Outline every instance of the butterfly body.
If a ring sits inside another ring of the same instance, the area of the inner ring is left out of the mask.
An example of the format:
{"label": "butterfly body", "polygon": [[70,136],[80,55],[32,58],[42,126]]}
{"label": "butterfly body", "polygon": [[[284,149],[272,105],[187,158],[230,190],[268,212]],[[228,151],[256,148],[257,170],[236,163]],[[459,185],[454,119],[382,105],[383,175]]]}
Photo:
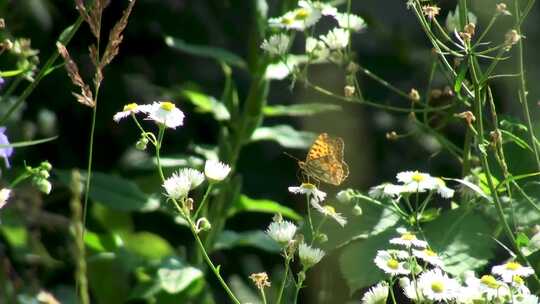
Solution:
{"label": "butterfly body", "polygon": [[348,165],[343,160],[343,156],[344,144],[342,139],[337,137],[331,137],[326,133],[321,133],[314,142],[309,150],[308,154],[305,161],[299,161],[298,164],[304,174],[319,181],[334,185],[340,185],[347,177],[349,173]]}

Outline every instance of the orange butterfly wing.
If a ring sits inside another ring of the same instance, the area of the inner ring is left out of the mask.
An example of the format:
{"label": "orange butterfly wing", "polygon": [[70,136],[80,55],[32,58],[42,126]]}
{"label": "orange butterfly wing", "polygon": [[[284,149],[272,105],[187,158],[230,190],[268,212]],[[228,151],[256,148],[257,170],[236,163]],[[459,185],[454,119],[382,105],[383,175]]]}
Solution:
{"label": "orange butterfly wing", "polygon": [[344,141],[340,138],[332,138],[326,133],[322,133],[317,138],[309,150],[305,162],[300,162],[299,165],[306,175],[313,177],[314,179],[335,185],[339,185],[345,180],[349,173],[348,165],[343,161],[344,149]]}

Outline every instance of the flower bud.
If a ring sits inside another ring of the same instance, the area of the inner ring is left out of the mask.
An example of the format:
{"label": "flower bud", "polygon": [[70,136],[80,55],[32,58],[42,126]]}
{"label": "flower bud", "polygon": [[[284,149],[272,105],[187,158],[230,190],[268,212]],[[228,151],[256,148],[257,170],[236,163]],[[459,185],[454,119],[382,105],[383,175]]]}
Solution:
{"label": "flower bud", "polygon": [[35,184],[39,190],[40,191],[43,193],[48,195],[51,191],[52,190],[52,186],[50,182],[48,180],[44,179],[38,179],[35,183]]}
{"label": "flower bud", "polygon": [[363,210],[362,209],[359,205],[356,205],[354,206],[352,211],[353,215],[357,216],[361,216],[363,214]]}
{"label": "flower bud", "polygon": [[198,234],[201,231],[207,231],[211,229],[211,223],[204,217],[202,217],[197,220],[195,229]]}
{"label": "flower bud", "polygon": [[49,171],[52,170],[52,166],[48,161],[44,161],[40,163],[40,167],[45,170]]}
{"label": "flower bud", "polygon": [[147,146],[147,145],[149,141],[146,137],[142,137],[141,139],[137,141],[136,145],[136,149],[143,151],[146,150]]}

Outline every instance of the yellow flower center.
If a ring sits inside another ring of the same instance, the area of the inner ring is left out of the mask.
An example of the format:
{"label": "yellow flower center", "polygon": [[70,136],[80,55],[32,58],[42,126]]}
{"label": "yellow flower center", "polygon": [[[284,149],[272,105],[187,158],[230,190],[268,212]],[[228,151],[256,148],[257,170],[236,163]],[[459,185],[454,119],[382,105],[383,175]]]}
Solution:
{"label": "yellow flower center", "polygon": [[413,234],[409,232],[405,233],[401,236],[402,239],[407,241],[411,241],[416,239],[416,236]]}
{"label": "yellow flower center", "polygon": [[435,252],[429,249],[425,249],[424,252],[427,256],[435,257],[438,255]]}
{"label": "yellow flower center", "polygon": [[441,293],[445,290],[443,282],[438,281],[434,281],[431,285],[432,292],[433,291],[437,293]]}
{"label": "yellow flower center", "polygon": [[398,269],[399,267],[399,262],[397,260],[393,259],[389,259],[387,262],[387,266],[392,269]]}
{"label": "yellow flower center", "polygon": [[445,181],[440,178],[436,178],[436,180],[439,186],[443,187],[446,186]]}
{"label": "yellow flower center", "polygon": [[521,266],[519,263],[515,262],[510,262],[508,263],[507,263],[505,267],[507,268],[505,269],[512,270],[516,270],[522,267]]}
{"label": "yellow flower center", "polygon": [[123,110],[124,111],[131,111],[135,110],[138,106],[138,104],[134,103],[129,103],[131,104],[124,105]]}
{"label": "yellow flower center", "polygon": [[485,275],[480,278],[481,283],[482,283],[490,288],[495,289],[496,289],[499,287],[499,283],[497,281],[493,276],[489,275]]}
{"label": "yellow flower center", "polygon": [[297,10],[296,11],[295,18],[298,20],[302,20],[306,19],[309,15],[309,11],[306,9],[302,8]]}
{"label": "yellow flower center", "polygon": [[412,176],[412,180],[418,183],[423,181],[425,179],[424,175],[423,175],[417,171],[415,171]]}
{"label": "yellow flower center", "polygon": [[294,19],[293,18],[285,17],[283,18],[282,19],[282,23],[285,25],[289,25],[293,23],[294,21]]}
{"label": "yellow flower center", "polygon": [[335,215],[336,213],[335,208],[331,206],[327,205],[323,207],[325,208],[324,209],[328,212],[327,213],[331,215]]}
{"label": "yellow flower center", "polygon": [[301,185],[301,189],[302,188],[310,190],[315,190],[316,188],[317,187],[313,184],[309,183],[302,183]]}
{"label": "yellow flower center", "polygon": [[170,112],[171,111],[174,109],[175,109],[175,105],[171,102],[167,101],[160,103],[160,107],[165,110]]}
{"label": "yellow flower center", "polygon": [[519,276],[518,275],[514,275],[512,279],[514,283],[519,284],[517,285],[522,285],[524,284],[524,280]]}

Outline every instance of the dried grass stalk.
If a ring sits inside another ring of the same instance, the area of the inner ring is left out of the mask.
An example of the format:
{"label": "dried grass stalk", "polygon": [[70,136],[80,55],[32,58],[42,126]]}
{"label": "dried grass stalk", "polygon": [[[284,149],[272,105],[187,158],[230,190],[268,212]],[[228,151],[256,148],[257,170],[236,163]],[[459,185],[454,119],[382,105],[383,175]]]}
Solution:
{"label": "dried grass stalk", "polygon": [[63,58],[65,62],[65,67],[70,78],[73,84],[81,89],[81,93],[72,93],[77,99],[77,101],[84,105],[91,107],[95,107],[95,102],[90,88],[84,81],[80,75],[79,70],[75,62],[71,58],[65,46],[59,42],[57,42],[56,45],[59,53]]}
{"label": "dried grass stalk", "polygon": [[122,33],[127,25],[128,19],[135,4],[136,0],[131,0],[127,8],[125,9],[121,18],[115,25],[111,31],[109,35],[109,40],[100,63],[100,69],[104,68],[107,65],[112,61],[119,51],[119,46],[122,41],[123,37]]}

